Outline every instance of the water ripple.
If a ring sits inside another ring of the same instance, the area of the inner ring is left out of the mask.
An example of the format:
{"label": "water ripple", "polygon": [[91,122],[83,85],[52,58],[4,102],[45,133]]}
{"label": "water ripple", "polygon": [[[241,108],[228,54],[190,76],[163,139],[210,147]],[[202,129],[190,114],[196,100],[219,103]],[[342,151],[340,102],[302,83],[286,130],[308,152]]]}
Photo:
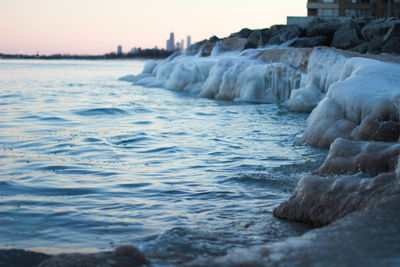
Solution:
{"label": "water ripple", "polygon": [[83,116],[92,116],[111,115],[117,115],[126,114],[127,112],[127,111],[117,108],[95,108],[91,109],[87,109],[78,111],[75,111],[75,115],[76,114]]}

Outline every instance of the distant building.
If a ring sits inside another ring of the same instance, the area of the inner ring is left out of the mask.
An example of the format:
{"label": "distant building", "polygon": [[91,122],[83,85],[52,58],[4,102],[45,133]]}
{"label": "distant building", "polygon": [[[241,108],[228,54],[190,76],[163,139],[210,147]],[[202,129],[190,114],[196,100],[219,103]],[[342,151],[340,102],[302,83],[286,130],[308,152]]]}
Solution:
{"label": "distant building", "polygon": [[191,44],[191,37],[189,34],[187,37],[187,40],[186,44],[187,42],[187,46],[188,48]]}
{"label": "distant building", "polygon": [[308,0],[307,6],[308,16],[318,16],[325,17],[338,16],[355,17],[372,16],[377,18],[390,17],[400,17],[400,0],[333,0]]}
{"label": "distant building", "polygon": [[171,39],[167,40],[167,51],[170,51],[175,50],[175,43],[174,34],[172,31],[170,34],[170,38]]}
{"label": "distant building", "polygon": [[184,48],[184,40],[182,39],[180,43],[180,50],[183,50]]}
{"label": "distant building", "polygon": [[117,55],[122,55],[122,47],[123,46],[119,45],[117,47]]}
{"label": "distant building", "polygon": [[135,47],[131,49],[131,54],[135,54],[136,52],[136,47]]}

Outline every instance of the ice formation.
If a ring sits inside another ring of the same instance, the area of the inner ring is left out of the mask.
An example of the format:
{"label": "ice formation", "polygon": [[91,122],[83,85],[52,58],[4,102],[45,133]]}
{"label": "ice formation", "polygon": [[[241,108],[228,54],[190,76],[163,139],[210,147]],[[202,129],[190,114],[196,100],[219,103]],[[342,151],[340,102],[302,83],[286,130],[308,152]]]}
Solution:
{"label": "ice formation", "polygon": [[400,110],[400,65],[396,64],[383,62],[371,59],[361,58],[349,58],[343,66],[339,80],[330,86],[326,96],[312,112],[308,120],[308,125],[302,141],[306,144],[321,146],[329,146],[336,138],[340,137],[357,140],[397,141],[399,136],[400,130],[399,118]]}
{"label": "ice formation", "polygon": [[240,51],[244,44],[242,38],[228,38],[215,44],[209,57],[201,56],[206,45],[196,54],[177,52],[164,61],[149,61],[140,75],[122,77],[139,85],[164,87],[175,90],[189,91],[203,97],[228,100],[263,102],[284,102],[289,109],[299,111],[312,111],[308,121],[308,125],[302,140],[303,144],[327,147],[338,137],[356,140],[397,141],[400,132],[400,65],[367,58],[356,57],[331,48],[279,48],[249,49]]}

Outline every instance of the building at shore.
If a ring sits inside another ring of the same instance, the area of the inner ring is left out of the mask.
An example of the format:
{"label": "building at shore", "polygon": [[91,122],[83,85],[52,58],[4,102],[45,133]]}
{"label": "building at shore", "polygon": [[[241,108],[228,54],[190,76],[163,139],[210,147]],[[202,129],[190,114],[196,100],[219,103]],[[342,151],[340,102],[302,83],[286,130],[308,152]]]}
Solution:
{"label": "building at shore", "polygon": [[353,17],[353,18],[369,16],[380,18],[395,17],[400,18],[400,0],[308,0],[307,6],[308,16],[316,16],[325,17],[340,16]]}
{"label": "building at shore", "polygon": [[122,47],[123,46],[119,45],[117,47],[117,55],[122,55]]}

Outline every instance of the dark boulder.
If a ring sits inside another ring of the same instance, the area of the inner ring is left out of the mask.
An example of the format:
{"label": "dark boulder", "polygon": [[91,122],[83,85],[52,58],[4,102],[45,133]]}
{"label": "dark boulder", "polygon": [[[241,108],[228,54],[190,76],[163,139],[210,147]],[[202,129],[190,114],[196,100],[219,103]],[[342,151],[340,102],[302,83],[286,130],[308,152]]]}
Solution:
{"label": "dark boulder", "polygon": [[210,38],[209,38],[208,42],[212,43],[216,43],[217,41],[221,40],[221,39],[214,35],[215,36],[213,36]]}
{"label": "dark boulder", "polygon": [[201,49],[207,42],[207,40],[203,40],[193,44],[187,48],[185,52],[187,56],[195,55],[199,53]]}
{"label": "dark boulder", "polygon": [[354,22],[357,23],[360,28],[362,28],[366,25],[371,21],[375,19],[372,17],[361,17],[356,19],[355,18]]}
{"label": "dark boulder", "polygon": [[247,28],[244,28],[238,32],[232,34],[228,37],[248,38],[254,31],[255,30],[251,30]]}
{"label": "dark boulder", "polygon": [[375,38],[369,41],[369,45],[367,53],[376,54],[378,54],[382,52],[383,43],[381,38]]}
{"label": "dark boulder", "polygon": [[398,37],[394,37],[387,41],[382,48],[382,52],[385,53],[393,53],[400,54],[400,36],[396,36]]}
{"label": "dark boulder", "polygon": [[344,21],[340,27],[338,28],[334,34],[331,46],[341,49],[348,49],[356,46],[362,43],[362,39],[361,30],[360,26],[353,20],[349,19],[349,20]]}
{"label": "dark boulder", "polygon": [[103,252],[92,254],[60,254],[53,257],[41,263],[38,267],[95,267],[99,266],[110,267],[127,267],[146,266],[150,265],[150,264],[143,254],[136,248],[131,246],[121,246],[116,248],[114,252]]}
{"label": "dark boulder", "polygon": [[246,46],[245,44],[245,49],[252,48],[257,48],[260,44],[260,43],[262,36],[262,31],[260,30],[255,30],[248,36]]}
{"label": "dark boulder", "polygon": [[316,36],[314,37],[303,37],[296,40],[291,46],[294,47],[310,47],[325,46],[329,45],[330,41],[329,37],[325,36]]}
{"label": "dark boulder", "polygon": [[201,51],[201,55],[202,57],[206,57],[210,56],[212,51],[216,44],[215,42],[210,42],[206,43],[206,44],[202,46]]}
{"label": "dark boulder", "polygon": [[18,249],[8,249],[6,250],[0,250],[0,266],[9,267],[35,267],[45,260],[50,258],[51,256],[46,254],[35,252]]}
{"label": "dark boulder", "polygon": [[338,19],[329,19],[325,20],[320,18],[316,18],[307,24],[306,29],[306,33],[307,37],[321,36],[323,35],[327,36],[332,39],[335,32],[340,26],[342,22]]}
{"label": "dark boulder", "polygon": [[384,37],[392,28],[395,23],[396,25],[396,21],[380,19],[381,20],[375,20],[370,22],[362,28],[361,33],[364,39],[368,41],[377,40],[378,40],[382,41]]}
{"label": "dark boulder", "polygon": [[368,42],[364,42],[348,50],[355,52],[362,53],[366,53],[368,50],[370,45]]}
{"label": "dark boulder", "polygon": [[220,52],[233,51],[240,51],[244,49],[247,42],[247,39],[245,38],[233,37],[228,37],[230,38],[226,38],[217,43],[217,48]]}
{"label": "dark boulder", "polygon": [[382,48],[382,52],[387,53],[395,53],[400,54],[400,21],[396,21],[392,26],[383,38],[383,40],[384,44]]}
{"label": "dark boulder", "polygon": [[278,45],[298,37],[303,37],[304,33],[303,29],[296,25],[274,25],[268,30],[270,31],[265,32],[265,39],[269,39],[268,40],[267,44],[272,45]]}

